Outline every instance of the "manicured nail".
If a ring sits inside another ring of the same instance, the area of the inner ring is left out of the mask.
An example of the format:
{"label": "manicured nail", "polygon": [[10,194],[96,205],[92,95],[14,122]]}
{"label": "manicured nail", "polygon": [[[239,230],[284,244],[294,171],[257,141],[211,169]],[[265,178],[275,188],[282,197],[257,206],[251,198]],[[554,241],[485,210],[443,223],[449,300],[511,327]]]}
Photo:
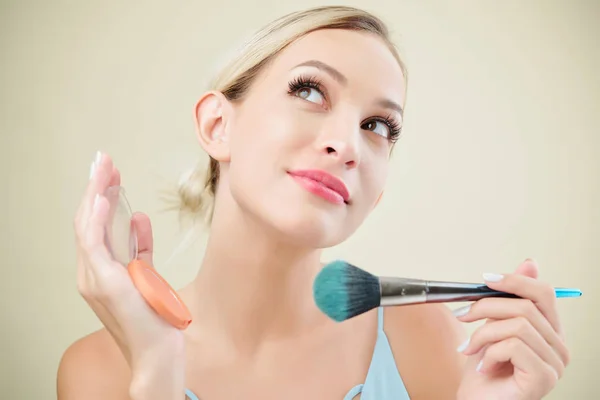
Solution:
{"label": "manicured nail", "polygon": [[461,317],[465,315],[470,311],[471,307],[471,305],[467,305],[454,310],[452,312],[455,317]]}
{"label": "manicured nail", "polygon": [[485,281],[492,282],[497,282],[501,281],[504,277],[503,275],[494,273],[485,273],[483,274],[483,278]]}
{"label": "manicured nail", "polygon": [[89,179],[91,180],[94,174],[96,165],[95,161],[91,163],[89,175]]}
{"label": "manicured nail", "polygon": [[470,337],[469,337],[455,350],[458,352],[463,352],[468,346],[470,342]]}
{"label": "manicured nail", "polygon": [[481,372],[481,371],[483,364],[483,360],[480,360],[480,361],[477,366],[476,369],[477,372]]}

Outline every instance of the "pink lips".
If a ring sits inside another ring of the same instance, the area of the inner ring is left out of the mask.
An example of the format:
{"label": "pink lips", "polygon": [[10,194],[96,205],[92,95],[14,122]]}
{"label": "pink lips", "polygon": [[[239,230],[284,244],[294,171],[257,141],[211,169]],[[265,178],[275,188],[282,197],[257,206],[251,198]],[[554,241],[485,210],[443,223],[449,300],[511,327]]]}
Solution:
{"label": "pink lips", "polygon": [[348,202],[350,196],[347,188],[343,181],[324,171],[320,170],[295,170],[288,173],[303,187],[310,192],[321,197],[326,200],[336,204],[343,204]]}

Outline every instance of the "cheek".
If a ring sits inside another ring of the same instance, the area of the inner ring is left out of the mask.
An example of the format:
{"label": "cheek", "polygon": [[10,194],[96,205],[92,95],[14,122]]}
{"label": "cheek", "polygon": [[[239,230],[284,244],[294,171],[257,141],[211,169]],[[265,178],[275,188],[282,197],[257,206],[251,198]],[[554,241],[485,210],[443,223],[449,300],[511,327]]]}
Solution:
{"label": "cheek", "polygon": [[374,160],[367,164],[364,164],[364,172],[361,176],[362,193],[365,194],[364,198],[366,205],[374,204],[377,199],[383,190],[386,182],[389,168],[389,161],[386,159],[380,158]]}
{"label": "cheek", "polygon": [[293,100],[281,96],[270,98],[262,102],[255,99],[247,102],[250,106],[240,111],[232,122],[230,146],[232,163],[244,160],[254,160],[254,167],[266,164],[272,168],[273,162],[280,159],[288,164],[295,154],[311,142],[313,138],[311,132],[318,131],[310,127],[311,122],[304,113],[300,112],[294,107]]}
{"label": "cheek", "polygon": [[298,126],[296,121],[291,120],[290,113],[284,106],[273,101],[263,102],[252,99],[247,103],[250,107],[238,111],[231,121],[230,130],[230,149],[229,180],[231,189],[240,196],[257,200],[277,195],[278,183],[286,168],[290,169],[292,157],[296,153],[299,146],[295,143],[294,138],[299,136],[295,130]]}

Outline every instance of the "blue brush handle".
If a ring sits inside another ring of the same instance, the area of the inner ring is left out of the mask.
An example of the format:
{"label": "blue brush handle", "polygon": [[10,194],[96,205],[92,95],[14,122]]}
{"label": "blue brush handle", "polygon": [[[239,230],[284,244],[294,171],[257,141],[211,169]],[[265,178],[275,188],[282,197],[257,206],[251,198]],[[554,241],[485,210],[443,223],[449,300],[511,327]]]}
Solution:
{"label": "blue brush handle", "polygon": [[582,296],[582,291],[578,289],[574,288],[555,288],[555,293],[557,298],[567,298],[578,297]]}

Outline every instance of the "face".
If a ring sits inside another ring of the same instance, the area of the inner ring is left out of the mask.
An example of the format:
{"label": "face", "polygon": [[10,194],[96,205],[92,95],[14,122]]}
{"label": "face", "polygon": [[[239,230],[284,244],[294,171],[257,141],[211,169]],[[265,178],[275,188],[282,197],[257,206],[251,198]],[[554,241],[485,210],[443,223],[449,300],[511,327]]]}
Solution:
{"label": "face", "polygon": [[390,151],[402,125],[401,107],[404,103],[404,80],[400,66],[384,43],[374,35],[343,30],[322,30],[308,34],[287,47],[263,70],[242,101],[234,103],[223,118],[222,135],[226,136],[229,155],[226,162],[222,162],[220,192],[232,199],[232,205],[271,228],[281,237],[312,248],[323,248],[338,244],[351,235],[371,212],[383,190],[388,170]]}

